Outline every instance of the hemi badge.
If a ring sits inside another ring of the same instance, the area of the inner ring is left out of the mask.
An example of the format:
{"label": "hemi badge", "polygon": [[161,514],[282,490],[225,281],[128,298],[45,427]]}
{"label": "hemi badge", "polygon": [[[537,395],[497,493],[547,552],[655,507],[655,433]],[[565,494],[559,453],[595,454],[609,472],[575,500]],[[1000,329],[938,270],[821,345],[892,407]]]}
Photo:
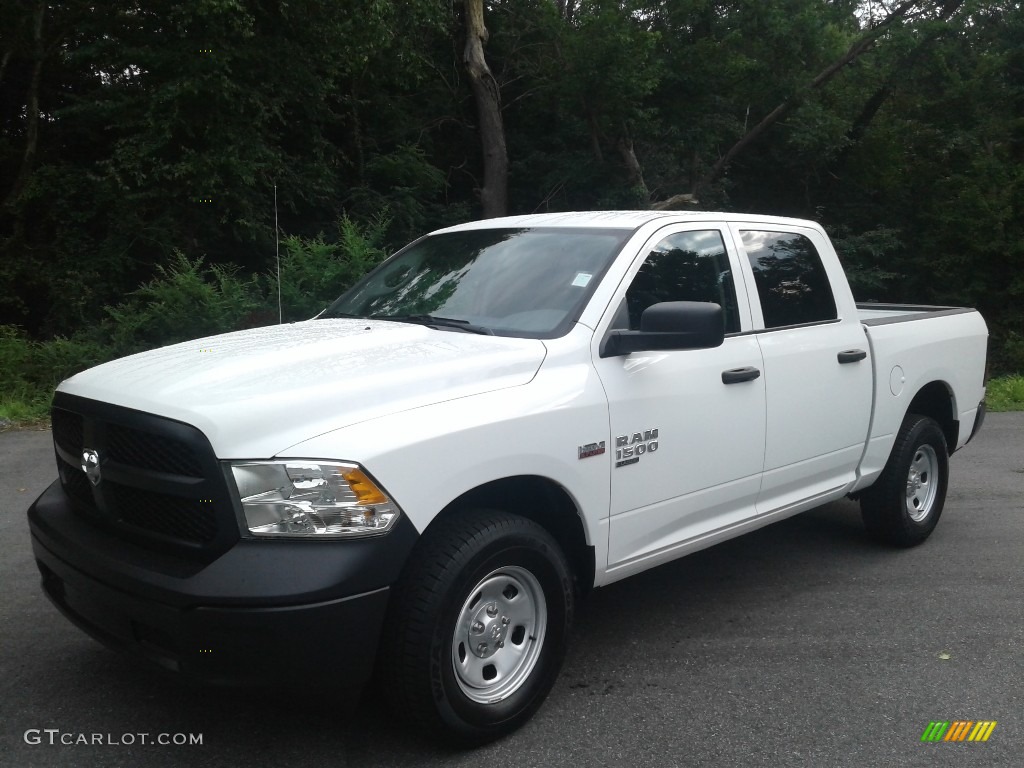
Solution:
{"label": "hemi badge", "polygon": [[591,443],[578,447],[578,458],[582,460],[590,457],[600,455],[605,453],[605,440],[598,443]]}

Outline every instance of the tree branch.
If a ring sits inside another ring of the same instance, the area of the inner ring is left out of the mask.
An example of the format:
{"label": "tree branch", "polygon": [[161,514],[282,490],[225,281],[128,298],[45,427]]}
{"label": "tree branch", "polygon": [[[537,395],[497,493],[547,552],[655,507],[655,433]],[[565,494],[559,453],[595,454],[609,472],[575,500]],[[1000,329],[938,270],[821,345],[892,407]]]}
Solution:
{"label": "tree branch", "polygon": [[699,201],[693,194],[686,193],[675,195],[663,201],[654,203],[649,207],[653,210],[678,210],[688,206],[699,205]]}
{"label": "tree branch", "polygon": [[37,7],[33,18],[32,39],[33,64],[27,92],[26,107],[26,133],[25,148],[18,174],[4,201],[4,207],[10,207],[21,194],[31,174],[38,148],[40,114],[39,95],[42,67],[45,54],[42,36],[44,18],[47,4],[44,0]]}
{"label": "tree branch", "polygon": [[872,47],[877,40],[896,23],[908,17],[917,4],[917,0],[908,0],[899,5],[882,21],[862,34],[860,38],[853,43],[846,52],[823,70],[806,85],[775,108],[736,142],[695,185],[692,194],[697,196],[722,174],[728,165],[744,150],[783,117],[797,107],[808,94],[822,87],[843,69]]}

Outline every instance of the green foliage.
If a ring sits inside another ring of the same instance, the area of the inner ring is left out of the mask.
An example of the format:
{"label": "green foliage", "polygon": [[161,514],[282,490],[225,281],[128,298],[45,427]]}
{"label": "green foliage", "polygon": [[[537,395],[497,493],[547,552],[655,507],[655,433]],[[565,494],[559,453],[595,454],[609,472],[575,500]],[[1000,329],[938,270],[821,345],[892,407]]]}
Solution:
{"label": "green foliage", "polygon": [[[173,343],[234,330],[277,322],[277,284],[276,273],[245,278],[236,266],[208,264],[201,258],[192,259],[178,252],[167,266],[157,266],[157,276],[131,292],[118,305],[105,307],[105,321],[80,330],[70,338],[59,337],[43,341],[30,339],[24,332],[12,326],[0,325],[0,418],[0,422],[25,422],[46,418],[53,390],[60,381],[82,370],[114,358]],[[344,216],[338,223],[336,237],[328,242],[322,234],[313,238],[287,237],[281,263],[281,292],[284,321],[303,320],[314,316],[384,258],[383,238],[391,223],[386,215],[380,214],[364,226]]]}
{"label": "green foliage", "polygon": [[892,282],[901,277],[898,273],[891,271],[888,266],[893,256],[902,246],[897,229],[882,228],[853,234],[848,227],[840,226],[830,234],[843,266],[856,300],[861,301],[877,300],[878,295],[887,293]]}
{"label": "green foliage", "polygon": [[110,358],[109,352],[98,345],[84,340],[59,338],[48,341],[35,341],[26,337],[24,333],[10,326],[0,326],[0,414],[0,421],[24,422],[43,418],[47,415],[53,390],[61,380]]}
{"label": "green foliage", "polygon": [[[381,0],[357,0],[343,4],[322,0],[284,4],[237,0],[127,2],[120,0],[98,5],[76,2],[45,5],[39,136],[28,183],[19,191],[14,188],[28,143],[28,95],[35,58],[31,16],[38,4],[25,3],[0,12],[12,34],[0,40],[4,97],[0,101],[0,322],[17,323],[37,334],[69,333],[82,324],[101,320],[104,305],[120,303],[125,293],[181,254],[216,264],[234,263],[249,274],[264,271],[273,252],[275,192],[282,228],[301,234],[316,233],[338,220],[340,202],[366,220],[385,205],[394,210],[395,239],[403,240],[428,228],[444,203],[445,175],[420,148],[427,111],[414,92],[430,79],[429,47],[445,32],[446,6],[436,0],[410,0],[400,6]],[[64,290],[85,271],[77,292]]]}
{"label": "green foliage", "polygon": [[[1001,332],[996,345],[990,344],[990,358],[989,362],[991,369],[997,373],[1008,373],[1013,374],[1024,373],[1024,334],[1013,330]],[[994,345],[996,350],[991,350]]]}
{"label": "green foliage", "polygon": [[[384,236],[390,225],[390,218],[380,213],[369,225],[361,227],[346,216],[338,222],[338,238],[332,242],[325,241],[322,233],[309,240],[293,236],[283,240],[284,250],[281,259],[281,286],[282,316],[285,321],[304,320],[317,314],[386,256],[383,246]],[[265,291],[273,305],[276,300],[277,274],[266,274],[265,278]]]}
{"label": "green foliage", "polygon": [[158,346],[234,330],[246,326],[262,303],[257,280],[241,278],[236,267],[217,265],[205,265],[201,258],[191,259],[178,252],[168,267],[157,265],[157,276],[129,294],[123,302],[107,308],[108,318],[99,331],[116,357]]}
{"label": "green foliage", "polygon": [[15,393],[0,395],[0,432],[12,427],[23,427],[31,425],[48,423],[49,417],[49,400],[35,401]]}
{"label": "green foliage", "polygon": [[1012,375],[990,380],[987,385],[986,398],[986,407],[993,412],[1009,411],[1019,411],[1024,410],[1024,375]]}
{"label": "green foliage", "polygon": [[[391,233],[400,243],[415,238],[444,216],[435,202],[446,187],[445,175],[430,162],[422,148],[406,143],[385,154],[374,153],[367,158],[364,171],[364,184],[351,190],[344,203],[354,217],[365,220],[380,243]],[[382,211],[387,211],[387,227],[380,228]]]}
{"label": "green foliage", "polygon": [[900,244],[875,264],[900,276],[870,290],[873,299],[978,306],[991,331],[990,360],[994,371],[1009,372],[1024,370],[1024,355],[1014,351],[1013,339],[1024,335],[1024,205],[1024,143],[1020,120],[1024,103],[1024,59],[1014,41],[1024,32],[1022,9],[998,3],[966,4],[961,14],[947,22],[932,20],[901,31],[861,70],[873,90],[864,91],[851,79],[843,83],[852,104],[861,106],[852,112],[855,138],[827,169],[836,177],[819,203],[828,207],[828,218],[840,221],[853,232],[878,229],[898,231]]}
{"label": "green foliage", "polygon": [[[483,170],[475,106],[463,67],[463,4],[434,0],[273,3],[231,0],[70,2],[0,5],[0,323],[25,327],[31,339],[80,336],[124,352],[182,336],[277,320],[274,250],[274,213],[289,237],[282,253],[286,318],[312,315],[381,254],[431,229],[476,216]],[[639,207],[700,187],[700,207],[822,218],[836,236],[858,298],[979,305],[990,325],[993,366],[1019,371],[1024,322],[1024,12],[1018,2],[922,3],[819,90],[808,86],[865,32],[865,24],[901,4],[808,0],[572,0],[503,0],[484,3],[489,38],[485,52],[501,97],[508,146],[511,212]],[[795,95],[798,102],[707,185],[703,177],[751,128]],[[345,225],[371,240],[346,244]],[[34,13],[43,10],[42,40],[34,39]],[[183,309],[201,305],[202,321]]]}
{"label": "green foliage", "polygon": [[[74,336],[73,340],[103,350],[102,356],[107,359],[186,340],[277,322],[277,272],[247,277],[236,265],[210,264],[200,257],[190,258],[178,251],[167,266],[157,265],[156,276],[133,291],[115,305],[105,307],[105,321]],[[336,237],[327,241],[322,234],[312,238],[286,236],[281,261],[281,296],[284,321],[305,320],[316,314],[386,256],[382,241],[391,221],[382,214],[363,226],[344,216],[338,223]]]}
{"label": "green foliage", "polygon": [[108,358],[109,353],[98,345],[79,339],[58,338],[44,342],[31,340],[22,332],[10,326],[0,326],[0,369],[3,377],[0,381],[0,390],[11,392],[24,388],[41,388],[51,391],[62,379]]}

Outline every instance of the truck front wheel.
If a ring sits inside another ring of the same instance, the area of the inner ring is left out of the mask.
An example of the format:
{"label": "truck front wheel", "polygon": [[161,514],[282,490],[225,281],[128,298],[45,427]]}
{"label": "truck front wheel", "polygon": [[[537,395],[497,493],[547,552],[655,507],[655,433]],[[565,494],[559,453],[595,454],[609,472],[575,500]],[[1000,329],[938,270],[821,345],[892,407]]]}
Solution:
{"label": "truck front wheel", "polygon": [[862,516],[868,533],[878,540],[894,545],[907,547],[919,544],[929,536],[939,520],[946,496],[948,477],[948,454],[945,436],[937,422],[930,418],[915,414],[908,414],[901,427],[886,467],[873,485],[865,491],[861,498]]}
{"label": "truck front wheel", "polygon": [[386,691],[403,710],[412,714],[433,733],[446,735],[462,742],[481,743],[513,731],[533,714],[551,689],[562,662],[574,604],[573,582],[567,562],[556,541],[541,527],[528,519],[496,511],[479,511],[445,518],[426,531],[393,594],[379,660]]}

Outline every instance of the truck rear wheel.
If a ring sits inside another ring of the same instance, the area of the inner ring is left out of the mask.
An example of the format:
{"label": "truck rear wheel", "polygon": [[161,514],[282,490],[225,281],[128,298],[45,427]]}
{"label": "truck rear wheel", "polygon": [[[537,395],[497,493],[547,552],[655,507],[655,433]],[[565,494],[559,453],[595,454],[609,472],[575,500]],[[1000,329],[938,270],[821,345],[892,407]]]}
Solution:
{"label": "truck rear wheel", "polygon": [[536,711],[552,687],[562,663],[574,605],[573,581],[567,562],[557,543],[543,528],[528,519],[500,512],[481,511],[453,516],[427,530],[395,589],[385,627],[379,661],[386,694],[432,732],[465,743],[483,743],[516,729]]}
{"label": "truck rear wheel", "polygon": [[867,530],[871,536],[885,543],[906,547],[917,545],[927,539],[936,525],[943,509],[948,479],[948,454],[945,436],[937,422],[928,417],[909,413],[901,426],[888,462],[879,478],[861,497],[862,516]]}

